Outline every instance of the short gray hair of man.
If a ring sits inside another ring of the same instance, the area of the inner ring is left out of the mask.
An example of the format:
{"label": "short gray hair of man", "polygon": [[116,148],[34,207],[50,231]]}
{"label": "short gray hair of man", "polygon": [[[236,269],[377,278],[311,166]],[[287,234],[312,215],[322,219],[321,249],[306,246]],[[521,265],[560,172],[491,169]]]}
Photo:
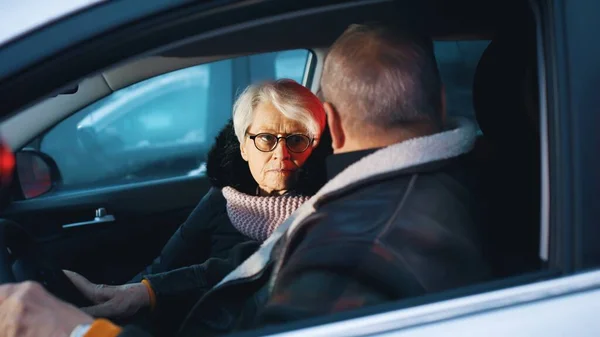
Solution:
{"label": "short gray hair of man", "polygon": [[378,24],[367,24],[363,25],[351,25],[332,45],[326,58],[321,80],[321,88],[325,101],[329,102],[337,109],[346,125],[351,128],[369,125],[382,129],[406,126],[416,123],[432,123],[441,126],[442,120],[442,86],[431,39],[392,27]]}
{"label": "short gray hair of man", "polygon": [[233,121],[235,133],[240,143],[243,143],[245,135],[255,116],[255,110],[258,105],[266,102],[270,103],[287,118],[297,121],[306,127],[309,137],[315,139],[319,138],[325,127],[326,123],[326,114],[321,102],[309,89],[290,79],[282,79],[274,81],[266,81],[250,85],[240,94],[235,103],[233,109]]}

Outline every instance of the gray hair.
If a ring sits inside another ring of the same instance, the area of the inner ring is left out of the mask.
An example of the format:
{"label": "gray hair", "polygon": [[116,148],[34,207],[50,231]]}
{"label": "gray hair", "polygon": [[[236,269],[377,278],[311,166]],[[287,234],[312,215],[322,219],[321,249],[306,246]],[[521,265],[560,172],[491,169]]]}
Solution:
{"label": "gray hair", "polygon": [[314,138],[319,138],[325,127],[326,121],[326,115],[320,100],[307,88],[290,79],[282,79],[275,81],[267,81],[250,85],[240,94],[235,103],[233,109],[233,121],[235,133],[240,143],[243,143],[244,137],[254,118],[254,110],[261,103],[266,102],[270,103],[287,118],[297,121],[306,127],[309,137]]}
{"label": "gray hair", "polygon": [[321,86],[325,100],[331,103],[343,116],[344,123],[350,123],[349,127],[364,125],[370,125],[384,129],[424,122],[441,126],[442,116],[442,86],[431,39],[375,24],[351,25],[333,44],[326,58],[322,75]]}

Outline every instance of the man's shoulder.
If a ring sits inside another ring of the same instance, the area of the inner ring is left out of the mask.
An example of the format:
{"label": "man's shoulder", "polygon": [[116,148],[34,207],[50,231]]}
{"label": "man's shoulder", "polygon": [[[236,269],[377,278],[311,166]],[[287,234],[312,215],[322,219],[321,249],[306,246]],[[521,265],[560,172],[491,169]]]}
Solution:
{"label": "man's shoulder", "polygon": [[[409,270],[419,275],[425,283],[422,289],[435,289],[441,286],[435,280],[443,276],[435,271],[436,266],[441,270],[448,270],[442,266],[453,265],[457,261],[468,261],[467,265],[474,270],[483,265],[480,252],[480,241],[477,228],[477,210],[471,202],[474,198],[469,188],[462,180],[462,170],[452,162],[435,169],[421,169],[416,172],[403,173],[373,181],[321,204],[313,215],[305,220],[301,230],[290,243],[291,251],[295,251],[289,262],[293,265],[303,266],[309,265],[321,268],[354,268],[383,280],[396,280],[415,281],[407,274],[406,263],[410,264]],[[459,271],[448,282],[457,284],[471,277],[479,277],[478,273],[470,269],[463,274]],[[425,263],[416,263],[427,258],[431,260],[431,268]],[[414,289],[421,289],[416,283]]]}
{"label": "man's shoulder", "polygon": [[316,213],[312,218],[306,220],[314,224],[307,224],[308,240],[320,241],[324,238],[335,238],[341,240],[357,240],[368,242],[383,237],[384,233],[419,231],[423,228],[432,227],[427,230],[459,232],[463,235],[470,236],[479,217],[479,213],[476,195],[467,180],[468,176],[463,169],[460,161],[449,161],[444,163],[437,163],[408,171],[375,179],[342,192],[318,204],[316,208]]}
{"label": "man's shoulder", "polygon": [[396,205],[410,197],[431,197],[447,199],[462,199],[472,197],[474,185],[466,168],[464,159],[461,157],[423,164],[373,177],[352,184],[331,194],[316,203],[317,209],[335,209],[343,205],[350,206],[342,208],[349,208],[360,213],[366,209],[376,209]]}

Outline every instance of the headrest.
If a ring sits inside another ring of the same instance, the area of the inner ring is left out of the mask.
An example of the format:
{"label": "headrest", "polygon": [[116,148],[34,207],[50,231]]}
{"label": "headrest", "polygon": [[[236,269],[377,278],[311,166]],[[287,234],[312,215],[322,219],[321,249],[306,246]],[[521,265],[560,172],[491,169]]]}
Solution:
{"label": "headrest", "polygon": [[536,51],[535,28],[534,23],[515,27],[496,36],[484,52],[479,62],[475,73],[473,87],[473,101],[476,118],[485,138],[494,146],[506,149],[521,145],[526,141],[535,141],[536,133],[536,126],[531,117],[532,111],[527,110],[527,95],[532,95],[528,99],[536,99],[537,89],[535,85],[538,81],[531,81],[532,87],[527,88],[527,71],[536,71]]}

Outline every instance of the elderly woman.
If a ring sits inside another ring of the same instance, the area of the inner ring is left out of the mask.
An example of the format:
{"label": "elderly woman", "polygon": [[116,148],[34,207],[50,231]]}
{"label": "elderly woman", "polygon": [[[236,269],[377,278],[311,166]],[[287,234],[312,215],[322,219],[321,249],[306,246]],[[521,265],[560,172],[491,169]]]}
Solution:
{"label": "elderly woman", "polygon": [[332,152],[327,132],[322,138],[326,117],[320,101],[310,90],[291,80],[284,79],[251,85],[239,97],[233,107],[233,119],[220,133],[207,158],[207,174],[213,187],[163,248],[161,255],[129,282],[140,282],[144,275],[159,273],[185,266],[201,263],[211,257],[226,257],[236,244],[250,240],[260,243],[305,200],[312,195],[326,182],[325,157]]}
{"label": "elderly woman", "polygon": [[249,86],[239,97],[234,106],[232,122],[221,132],[208,156],[207,173],[213,186],[185,222],[169,241],[158,258],[129,284],[121,286],[97,286],[74,272],[64,272],[94,305],[86,310],[93,315],[105,317],[130,316],[146,305],[161,313],[162,326],[167,325],[168,317],[181,319],[200,296],[257,249],[262,242],[297,208],[321,187],[326,180],[324,159],[332,150],[325,132],[326,116],[320,101],[310,90],[291,80],[278,80]]}

